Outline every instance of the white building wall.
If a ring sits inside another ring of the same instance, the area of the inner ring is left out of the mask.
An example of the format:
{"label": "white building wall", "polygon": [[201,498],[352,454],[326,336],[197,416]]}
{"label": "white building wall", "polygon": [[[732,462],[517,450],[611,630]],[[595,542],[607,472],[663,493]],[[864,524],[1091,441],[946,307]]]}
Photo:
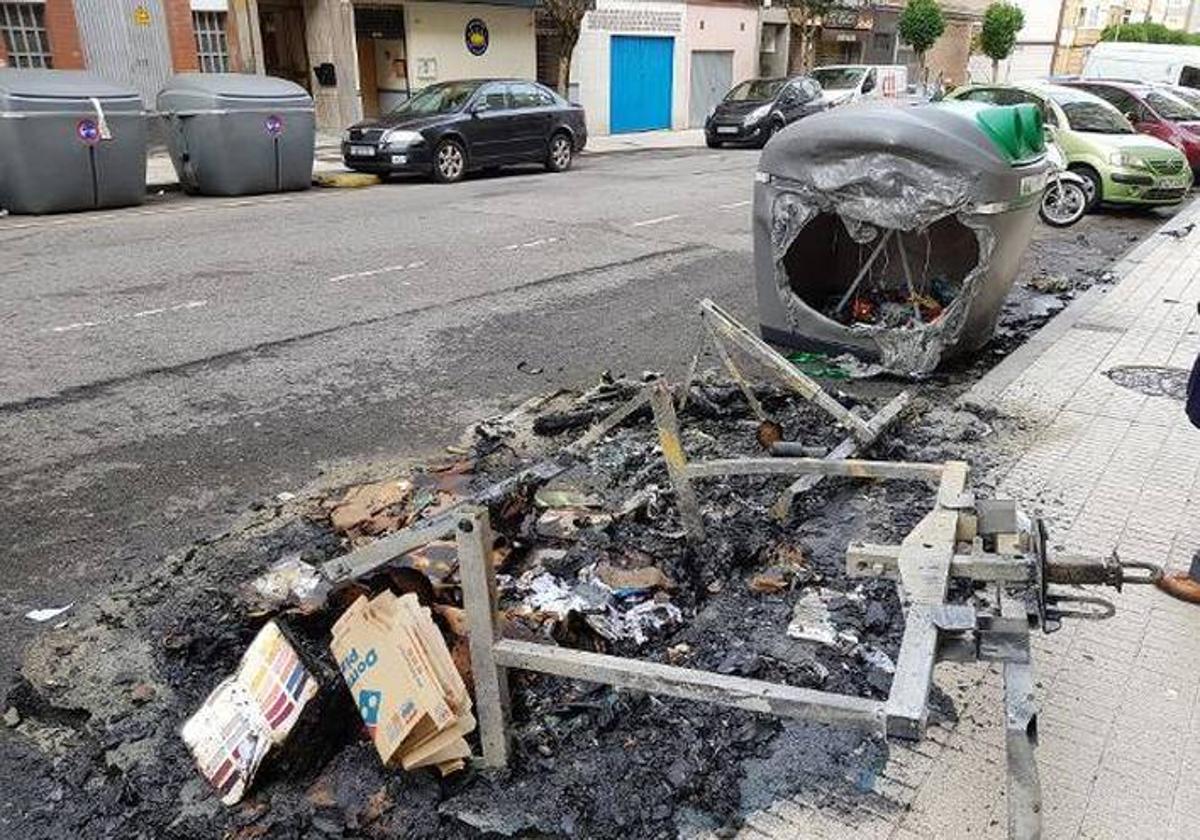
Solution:
{"label": "white building wall", "polygon": [[572,59],[571,80],[579,85],[578,103],[585,109],[590,134],[603,135],[610,133],[611,36],[618,34],[674,37],[672,85],[672,128],[681,129],[687,127],[689,82],[688,49],[684,34],[685,3],[649,0],[596,0],[596,9],[587,13]]}
{"label": "white building wall", "polygon": [[[1052,73],[1054,45],[1058,32],[1059,17],[1064,0],[1012,0],[1024,13],[1025,25],[1018,35],[1017,44],[1010,58],[1000,63],[998,79],[1003,82],[1016,82],[1044,78]],[[991,60],[986,55],[973,54],[969,61],[968,72],[972,82],[990,82],[992,77]]]}
{"label": "white building wall", "polygon": [[[536,78],[536,43],[533,9],[472,4],[427,3],[404,3],[406,47],[410,83],[414,91],[434,82],[481,77],[505,77]],[[485,23],[489,33],[489,45],[484,55],[475,56],[466,49],[465,32],[467,23],[476,17]]]}

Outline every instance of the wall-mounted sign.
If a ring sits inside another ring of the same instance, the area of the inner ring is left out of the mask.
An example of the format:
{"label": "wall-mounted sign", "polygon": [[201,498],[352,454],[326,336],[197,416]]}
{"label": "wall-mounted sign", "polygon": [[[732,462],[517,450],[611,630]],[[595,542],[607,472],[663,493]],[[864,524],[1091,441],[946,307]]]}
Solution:
{"label": "wall-mounted sign", "polygon": [[133,12],[133,20],[136,25],[145,27],[150,25],[151,19],[150,11],[143,5],[138,5]]}
{"label": "wall-mounted sign", "polygon": [[488,49],[490,38],[488,28],[483,20],[475,18],[467,22],[464,35],[466,46],[469,53],[476,56],[482,56]]}

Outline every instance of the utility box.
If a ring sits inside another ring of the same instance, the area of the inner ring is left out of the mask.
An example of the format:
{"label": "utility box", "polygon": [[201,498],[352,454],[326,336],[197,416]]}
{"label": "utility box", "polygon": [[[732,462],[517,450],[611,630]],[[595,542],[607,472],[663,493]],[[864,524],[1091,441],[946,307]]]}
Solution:
{"label": "utility box", "polygon": [[156,98],[158,109],[167,123],[168,146],[180,183],[187,192],[207,195],[232,196],[308,189],[311,185],[315,136],[313,100],[302,87],[284,79],[248,74],[214,73],[175,74]]}
{"label": "utility box", "polygon": [[0,68],[0,207],[14,213],[43,214],[142,204],[146,193],[147,123],[140,96],[136,91],[111,84],[85,72],[74,71]]}
{"label": "utility box", "polygon": [[1045,158],[1042,113],[1033,105],[995,106],[955,102],[905,107],[881,104],[844,107],[794,123],[769,142],[760,159],[754,195],[754,252],[761,332],[766,341],[789,347],[855,354],[893,373],[920,376],[933,371],[943,359],[977,350],[990,340],[1031,234],[1051,166]]}

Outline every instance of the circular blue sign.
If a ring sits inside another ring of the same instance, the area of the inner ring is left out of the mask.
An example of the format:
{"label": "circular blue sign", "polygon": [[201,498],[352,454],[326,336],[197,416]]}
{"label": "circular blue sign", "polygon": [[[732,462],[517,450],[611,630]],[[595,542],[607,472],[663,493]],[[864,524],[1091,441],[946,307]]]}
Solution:
{"label": "circular blue sign", "polygon": [[82,142],[89,145],[94,145],[100,141],[100,130],[98,124],[93,119],[83,119],[78,122],[76,129],[77,135]]}
{"label": "circular blue sign", "polygon": [[469,20],[466,26],[464,36],[467,49],[472,55],[481,56],[487,51],[490,41],[489,31],[485,22],[477,18]]}
{"label": "circular blue sign", "polygon": [[281,116],[272,114],[265,119],[264,124],[264,129],[269,136],[274,137],[278,137],[283,133],[285,125],[283,118]]}

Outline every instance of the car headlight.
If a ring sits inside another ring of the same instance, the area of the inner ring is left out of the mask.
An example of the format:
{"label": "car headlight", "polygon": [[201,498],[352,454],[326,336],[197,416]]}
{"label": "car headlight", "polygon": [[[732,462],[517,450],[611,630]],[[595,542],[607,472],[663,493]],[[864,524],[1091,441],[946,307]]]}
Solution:
{"label": "car headlight", "polygon": [[706,115],[706,121],[711,120],[714,116],[716,111],[717,105],[711,106]]}
{"label": "car headlight", "polygon": [[351,133],[350,129],[345,129],[342,134],[342,141],[347,143],[351,142]]}
{"label": "car headlight", "polygon": [[381,138],[381,144],[397,147],[407,147],[419,141],[422,137],[418,132],[406,130],[393,129],[385,132]]}
{"label": "car headlight", "polygon": [[749,112],[744,118],[743,125],[748,126],[760,121],[767,116],[771,108],[771,104],[764,104]]}
{"label": "car headlight", "polygon": [[1144,166],[1142,159],[1135,155],[1125,152],[1115,152],[1109,155],[1109,162],[1111,165],[1128,168],[1140,168]]}

